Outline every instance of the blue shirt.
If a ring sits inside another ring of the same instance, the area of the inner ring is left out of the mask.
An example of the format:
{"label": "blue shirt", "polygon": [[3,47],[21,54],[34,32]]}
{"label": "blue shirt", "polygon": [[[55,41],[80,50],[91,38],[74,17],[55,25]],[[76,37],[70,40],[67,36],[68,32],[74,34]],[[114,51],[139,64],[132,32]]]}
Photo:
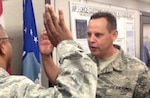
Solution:
{"label": "blue shirt", "polygon": [[150,69],[150,42],[146,42],[148,43],[145,43],[143,47],[142,52],[141,60],[144,62],[145,62],[145,63]]}

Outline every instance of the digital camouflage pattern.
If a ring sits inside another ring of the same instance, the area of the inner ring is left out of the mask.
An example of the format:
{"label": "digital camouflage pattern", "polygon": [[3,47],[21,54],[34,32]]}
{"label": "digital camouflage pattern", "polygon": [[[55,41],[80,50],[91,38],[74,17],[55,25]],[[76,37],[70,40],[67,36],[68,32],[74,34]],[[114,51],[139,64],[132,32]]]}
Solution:
{"label": "digital camouflage pattern", "polygon": [[98,61],[98,60],[92,56],[86,57],[88,56],[83,53],[83,50],[78,44],[73,41],[62,41],[58,46],[58,54],[60,66],[60,72],[57,78],[57,86],[54,86],[54,88],[46,88],[39,86],[41,85],[36,85],[30,80],[23,76],[11,76],[4,70],[0,68],[0,98],[96,98],[150,98],[150,72],[147,66],[142,62],[133,56],[126,54],[117,46],[119,50],[119,53],[116,59],[112,62],[106,67],[102,70],[98,70],[96,64],[92,62],[90,58],[92,58],[99,66]]}
{"label": "digital camouflage pattern", "polygon": [[23,76],[18,76],[14,75],[10,76],[6,71],[1,68],[0,69],[0,98],[95,98],[96,94],[97,78],[97,67],[95,63],[86,55],[83,53],[83,49],[77,44],[73,41],[62,41],[58,46],[58,55],[60,62],[60,72],[57,78],[57,86],[54,86],[54,88],[45,88],[39,85],[35,84],[30,80],[27,78]]}
{"label": "digital camouflage pattern", "polygon": [[[97,91],[96,98],[150,98],[150,71],[146,65],[142,62],[133,56],[125,54],[120,48],[119,46],[115,46],[119,48],[119,53],[116,59],[112,62],[106,67],[102,70],[98,70],[98,74]],[[92,59],[99,65],[97,62],[98,62],[98,60],[91,56]]]}

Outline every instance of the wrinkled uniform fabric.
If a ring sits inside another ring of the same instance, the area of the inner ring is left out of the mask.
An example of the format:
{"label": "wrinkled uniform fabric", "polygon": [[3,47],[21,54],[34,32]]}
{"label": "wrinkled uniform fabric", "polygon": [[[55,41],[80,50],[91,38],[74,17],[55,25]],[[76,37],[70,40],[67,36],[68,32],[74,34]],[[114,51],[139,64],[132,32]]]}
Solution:
{"label": "wrinkled uniform fabric", "polygon": [[[123,51],[119,46],[117,46],[115,47],[119,49],[119,53],[116,59],[113,61],[106,67],[102,70],[98,70],[98,74],[97,91],[96,98],[150,98],[150,72],[147,66],[142,62],[133,56],[126,54]],[[97,64],[98,66],[98,60],[93,57],[90,55],[89,55]]]}
{"label": "wrinkled uniform fabric", "polygon": [[54,88],[45,88],[39,85],[34,84],[33,82],[24,76],[11,75],[11,76],[4,70],[1,67],[0,70],[0,98],[95,98],[96,94],[97,78],[97,67],[95,63],[89,57],[83,53],[83,49],[76,43],[73,41],[62,41],[58,46],[58,55],[60,63],[60,72],[57,78],[57,86],[54,86]]}

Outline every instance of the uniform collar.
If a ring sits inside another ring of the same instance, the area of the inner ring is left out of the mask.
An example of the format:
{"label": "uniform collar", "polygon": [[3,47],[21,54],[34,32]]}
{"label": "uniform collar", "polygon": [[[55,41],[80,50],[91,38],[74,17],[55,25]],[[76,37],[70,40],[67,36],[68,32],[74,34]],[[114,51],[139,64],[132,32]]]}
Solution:
{"label": "uniform collar", "polygon": [[3,78],[9,76],[9,73],[5,70],[2,68],[0,68],[0,78]]}
{"label": "uniform collar", "polygon": [[98,72],[100,74],[109,73],[113,71],[115,71],[122,72],[125,68],[125,66],[124,66],[127,62],[125,58],[125,56],[123,50],[119,47],[121,46],[115,45],[114,45],[119,51],[119,53],[115,60],[102,70]]}

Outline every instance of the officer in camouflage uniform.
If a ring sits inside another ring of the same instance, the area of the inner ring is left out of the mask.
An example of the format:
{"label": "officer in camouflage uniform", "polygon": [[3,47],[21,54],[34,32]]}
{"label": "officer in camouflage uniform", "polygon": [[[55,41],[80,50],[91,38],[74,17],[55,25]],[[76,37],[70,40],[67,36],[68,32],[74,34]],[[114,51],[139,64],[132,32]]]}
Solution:
{"label": "officer in camouflage uniform", "polygon": [[[118,35],[116,19],[111,13],[105,12],[97,12],[92,15],[89,22],[87,29],[87,37],[89,48],[91,52],[92,53],[88,56],[91,57],[97,64],[98,72],[97,76],[98,78],[97,83],[97,87],[96,98],[150,98],[150,71],[146,65],[138,59],[133,56],[126,54],[120,47],[120,46],[112,44],[114,40],[115,41]],[[56,25],[54,21],[55,26],[58,30],[59,29],[58,25],[57,23]],[[52,82],[56,81],[54,77],[52,77]],[[52,25],[47,24],[48,28]],[[57,66],[55,70],[59,70]],[[49,35],[49,31],[51,30],[47,30]],[[57,30],[55,31],[51,31],[53,32],[57,32]],[[52,65],[48,67],[53,67],[53,65]],[[81,60],[80,62],[85,62]],[[62,27],[64,26],[61,23]],[[66,32],[65,30],[62,32]],[[52,12],[52,10],[49,11]]]}
{"label": "officer in camouflage uniform", "polygon": [[88,27],[87,28],[87,37],[89,48],[90,49],[93,60],[97,63],[98,69],[97,93],[96,96],[98,98],[146,98],[150,98],[150,71],[146,65],[138,59],[133,56],[124,53],[122,49],[117,45],[114,45],[113,42],[117,37],[118,33],[117,28],[116,18],[110,13],[106,12],[97,12],[91,16]]}
{"label": "officer in camouflage uniform", "polygon": [[[8,36],[5,30],[0,25],[0,98],[94,98],[96,93],[97,75],[97,68],[95,63],[84,53],[82,48],[76,43],[72,40],[73,39],[68,32],[61,34],[62,28],[59,29],[61,33],[57,34],[53,33],[51,36],[49,32],[49,38],[52,38],[57,40],[55,42],[51,39],[52,44],[56,46],[57,46],[59,59],[60,61],[60,67],[59,74],[56,80],[57,85],[52,88],[45,88],[37,84],[35,84],[25,76],[9,75],[6,70],[10,65],[12,53],[12,49],[11,45],[9,41],[11,40]],[[51,42],[46,38],[48,38],[46,34],[42,34],[40,40],[40,48],[43,49],[47,50],[51,50],[47,43]],[[53,63],[51,58],[47,51],[41,50],[40,51],[42,55],[43,64],[44,68],[47,68],[47,64],[43,62],[47,62],[49,61]],[[46,10],[44,19],[48,19],[46,17],[52,14],[52,15],[54,14],[48,12],[46,6]],[[46,72],[49,77],[49,74],[48,69],[45,69]],[[47,24],[47,20],[43,23]],[[63,29],[68,29],[63,27]],[[70,39],[69,41],[66,40]],[[65,40],[67,41],[62,41]]]}
{"label": "officer in camouflage uniform", "polygon": [[149,69],[145,66],[143,62],[133,56],[126,54],[123,51],[118,45],[113,45],[119,50],[113,61],[109,62],[109,63],[106,68],[101,69],[100,65],[102,61],[101,62],[96,58],[90,54],[89,56],[98,64],[98,76],[97,87],[97,91],[96,98],[150,98],[150,73]]}

